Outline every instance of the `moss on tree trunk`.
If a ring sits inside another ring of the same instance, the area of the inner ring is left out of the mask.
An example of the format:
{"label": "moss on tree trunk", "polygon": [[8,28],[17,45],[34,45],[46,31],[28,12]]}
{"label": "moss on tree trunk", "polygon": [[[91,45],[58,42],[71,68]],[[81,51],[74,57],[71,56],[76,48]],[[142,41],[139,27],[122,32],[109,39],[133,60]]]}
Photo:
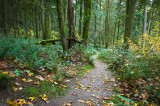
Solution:
{"label": "moss on tree trunk", "polygon": [[82,37],[85,43],[85,46],[87,46],[87,42],[89,34],[90,18],[91,18],[91,6],[92,2],[91,1],[93,0],[84,0],[84,9],[85,7],[84,14],[84,21],[83,25],[84,23],[83,30],[83,36]]}
{"label": "moss on tree trunk", "polygon": [[63,20],[64,17],[62,4],[62,0],[57,0],[57,10],[58,14],[59,26],[60,35],[63,49],[63,51],[67,51],[67,45],[65,33],[65,29],[64,18]]}

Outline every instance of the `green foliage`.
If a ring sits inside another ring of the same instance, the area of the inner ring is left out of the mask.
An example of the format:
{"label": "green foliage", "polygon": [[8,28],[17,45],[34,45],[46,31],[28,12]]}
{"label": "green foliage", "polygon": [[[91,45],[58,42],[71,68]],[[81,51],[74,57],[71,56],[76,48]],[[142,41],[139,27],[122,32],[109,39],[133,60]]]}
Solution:
{"label": "green foliage", "polygon": [[24,92],[25,93],[30,96],[40,97],[38,96],[40,95],[38,90],[36,88],[32,87],[25,89]]}
{"label": "green foliage", "polygon": [[[121,84],[122,87],[125,81],[126,84],[126,81],[128,85],[132,87],[132,89],[138,89],[138,90],[140,94],[138,95],[140,95],[147,91],[150,98],[149,97],[149,101],[153,101],[158,103],[159,97],[160,93],[159,95],[160,90],[158,89],[159,87],[159,85],[155,85],[151,85],[152,81],[156,84],[159,80],[160,75],[159,70],[160,64],[159,66],[160,61],[160,57],[157,55],[144,56],[142,55],[135,55],[131,53],[127,52],[126,52],[121,49],[108,50],[104,49],[105,50],[101,50],[98,57],[101,58],[105,59],[103,60],[110,63],[109,69],[116,72],[115,76],[118,78],[120,78]],[[146,84],[143,84],[142,81],[146,82]],[[154,94],[155,96],[153,97],[152,95]]]}
{"label": "green foliage", "polygon": [[14,72],[15,73],[17,77],[24,72],[18,70],[17,68]]}
{"label": "green foliage", "polygon": [[81,77],[84,76],[84,72],[89,71],[93,68],[95,67],[92,65],[86,65],[80,70],[82,71],[78,71],[77,74],[77,75]]}

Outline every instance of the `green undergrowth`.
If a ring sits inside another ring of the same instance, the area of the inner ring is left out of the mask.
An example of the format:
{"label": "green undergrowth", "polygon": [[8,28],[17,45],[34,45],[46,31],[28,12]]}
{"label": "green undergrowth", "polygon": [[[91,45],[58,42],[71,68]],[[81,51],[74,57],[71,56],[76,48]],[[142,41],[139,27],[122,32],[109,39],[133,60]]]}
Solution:
{"label": "green undergrowth", "polygon": [[[15,92],[17,96],[15,99],[18,98],[21,93],[25,93],[27,95],[26,98],[29,96],[32,97],[40,97],[40,95],[46,94],[49,98],[53,95],[59,96],[64,94],[64,89],[65,91],[67,85],[63,85],[64,82],[66,77],[65,76],[66,72],[71,70],[72,72],[78,70],[78,72],[76,72],[78,76],[83,76],[85,71],[86,72],[93,68],[93,60],[90,59],[91,56],[96,54],[97,52],[94,48],[90,47],[85,48],[81,46],[76,45],[69,50],[69,52],[63,52],[62,48],[59,42],[54,45],[36,45],[37,40],[29,39],[20,39],[12,37],[6,37],[0,36],[0,57],[4,62],[5,64],[9,63],[8,64],[12,63],[11,66],[14,69],[11,69],[10,72],[14,76],[14,80],[12,80],[9,89],[11,92]],[[41,84],[36,85],[31,82],[26,82],[29,80],[33,80],[33,82],[36,82],[40,80],[35,78],[37,75],[41,75],[45,80],[40,83]],[[18,90],[20,86],[24,86],[22,90]],[[0,80],[5,78],[7,77],[1,76]],[[10,68],[10,66],[6,64],[7,68]],[[48,79],[48,75],[52,76],[50,77],[52,78]],[[18,84],[15,85],[15,79]],[[29,76],[32,72],[33,76]],[[5,71],[5,67],[3,71],[4,73]],[[21,80],[24,79],[25,77],[25,80]],[[31,84],[26,84],[29,83]]]}
{"label": "green undergrowth", "polygon": [[[115,72],[115,76],[121,82],[120,87],[123,88],[122,90],[121,88],[121,93],[125,93],[124,94],[127,98],[128,93],[130,93],[129,98],[134,99],[136,98],[136,102],[140,105],[157,104],[159,104],[160,96],[160,84],[159,86],[160,76],[159,70],[160,64],[160,59],[159,55],[157,55],[150,53],[150,55],[145,55],[139,54],[138,56],[138,53],[135,54],[131,52],[126,52],[122,49],[114,48],[116,49],[104,49],[100,50],[100,52],[98,58],[103,61],[107,62],[109,65],[110,63],[109,68],[110,70]],[[131,92],[128,92],[124,91],[124,89],[127,89]],[[134,95],[137,95],[135,98]]]}
{"label": "green undergrowth", "polygon": [[94,66],[92,65],[88,65],[84,66],[81,70],[82,71],[77,72],[77,75],[81,77],[83,77],[85,73],[90,71],[90,70],[94,68]]}

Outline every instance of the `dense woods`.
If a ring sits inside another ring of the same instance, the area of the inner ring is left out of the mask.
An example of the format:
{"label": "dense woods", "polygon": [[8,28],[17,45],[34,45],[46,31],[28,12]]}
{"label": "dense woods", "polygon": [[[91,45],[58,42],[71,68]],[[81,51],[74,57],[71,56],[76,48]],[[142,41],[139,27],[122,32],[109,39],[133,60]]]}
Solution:
{"label": "dense woods", "polygon": [[[98,53],[98,59],[109,64],[109,69],[115,73],[115,77],[120,79],[120,87],[122,88],[129,89],[130,92],[121,89],[116,91],[124,93],[124,98],[129,98],[125,95],[130,94],[130,98],[135,101],[133,104],[143,105],[152,105],[158,106],[160,98],[160,43],[160,0],[0,0],[0,40],[0,65],[0,87],[5,88],[10,85],[3,85],[5,82],[13,84],[5,73],[5,71],[12,75],[12,71],[17,78],[12,79],[18,79],[20,74],[28,73],[23,70],[27,70],[36,75],[41,75],[44,77],[50,74],[53,78],[54,84],[59,83],[55,87],[57,94],[61,94],[60,87],[63,88],[61,79],[66,79],[61,76],[68,76],[71,69],[65,67],[73,67],[77,70],[83,70],[76,67],[82,67],[89,64],[92,64],[93,60],[90,60],[90,57]],[[26,82],[30,79],[31,76],[29,76]],[[58,70],[63,70],[62,73]],[[20,73],[17,76],[16,72]],[[108,103],[106,99],[105,103]]]}

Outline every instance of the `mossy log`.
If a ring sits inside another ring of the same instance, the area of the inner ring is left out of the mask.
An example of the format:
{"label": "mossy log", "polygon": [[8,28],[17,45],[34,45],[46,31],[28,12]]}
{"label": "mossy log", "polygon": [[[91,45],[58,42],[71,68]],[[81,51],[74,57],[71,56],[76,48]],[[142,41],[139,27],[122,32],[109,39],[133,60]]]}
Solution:
{"label": "mossy log", "polygon": [[[35,44],[39,44],[46,45],[48,43],[52,43],[54,46],[57,41],[61,41],[61,39],[48,39],[46,40],[40,41]],[[78,41],[77,39],[73,38],[67,38],[68,41],[72,41],[79,44],[83,44],[83,41]]]}

